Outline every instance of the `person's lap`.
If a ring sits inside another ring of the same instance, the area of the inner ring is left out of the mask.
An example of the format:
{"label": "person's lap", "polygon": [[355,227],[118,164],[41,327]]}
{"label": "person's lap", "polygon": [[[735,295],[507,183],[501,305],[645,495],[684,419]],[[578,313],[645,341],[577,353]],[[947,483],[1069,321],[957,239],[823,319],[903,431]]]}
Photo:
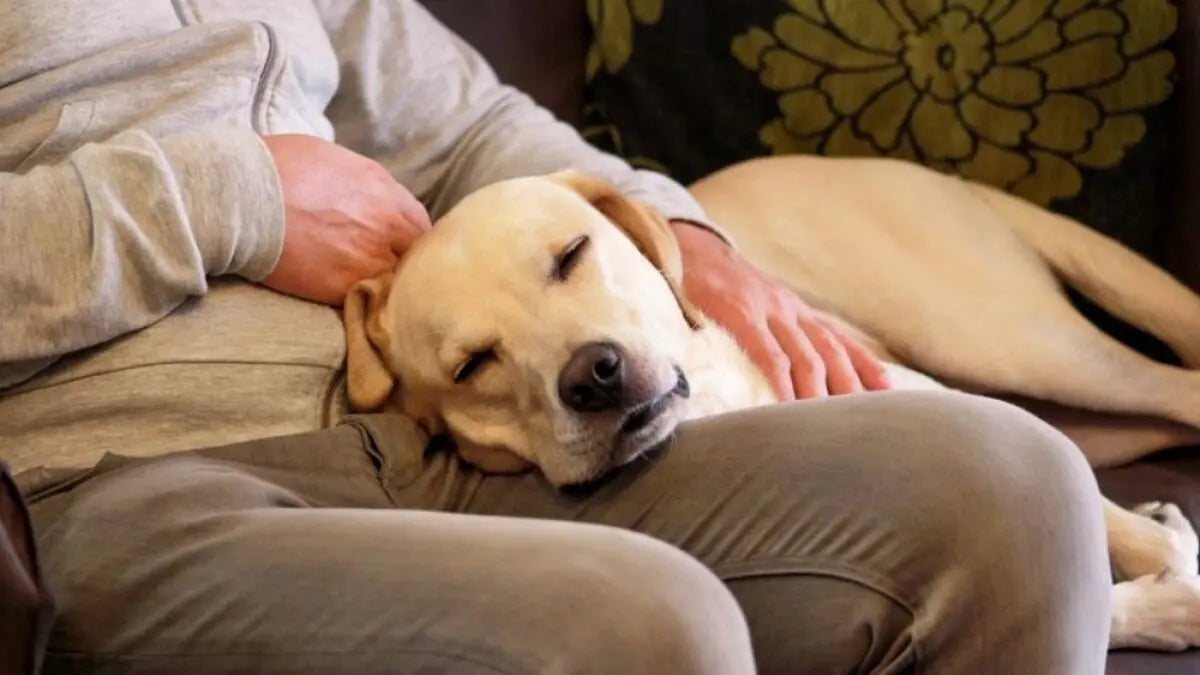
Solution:
{"label": "person's lap", "polygon": [[557,492],[535,474],[483,477],[445,452],[422,455],[422,438],[398,418],[377,415],[325,432],[111,465],[72,489],[33,497],[39,540],[62,611],[51,646],[50,669],[82,664],[131,671],[169,671],[190,663],[210,672],[252,669],[261,672],[750,672],[744,612],[761,672],[904,672],[920,662],[925,672],[1101,672],[1107,623],[1107,567],[1099,505],[1087,467],[1058,434],[1009,407],[957,395],[894,393],[852,397],[751,411],[686,424],[665,450],[585,492]]}

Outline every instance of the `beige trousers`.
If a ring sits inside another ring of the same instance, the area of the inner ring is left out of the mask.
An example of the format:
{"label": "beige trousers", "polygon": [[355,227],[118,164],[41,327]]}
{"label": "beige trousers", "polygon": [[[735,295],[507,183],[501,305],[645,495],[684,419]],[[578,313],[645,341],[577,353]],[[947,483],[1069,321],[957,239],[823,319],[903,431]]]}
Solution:
{"label": "beige trousers", "polygon": [[328,431],[142,460],[111,457],[84,476],[32,489],[29,495],[45,567],[60,606],[46,672],[149,673],[427,673],[731,675],[746,673],[1102,674],[1107,641],[1109,577],[1097,485],[1077,450],[1057,432],[1010,406],[960,394],[897,392],[853,396],[760,409],[686,424],[667,448],[587,490],[556,492],[537,476],[483,477],[441,449],[424,452],[424,439],[406,422],[390,416],[359,417]]}

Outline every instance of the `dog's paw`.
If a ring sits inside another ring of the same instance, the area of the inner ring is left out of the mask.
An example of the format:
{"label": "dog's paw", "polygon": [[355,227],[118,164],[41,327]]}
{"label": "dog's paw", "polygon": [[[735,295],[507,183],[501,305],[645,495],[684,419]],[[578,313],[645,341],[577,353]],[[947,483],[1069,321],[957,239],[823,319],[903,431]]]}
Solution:
{"label": "dog's paw", "polygon": [[1200,646],[1200,576],[1164,576],[1147,575],[1136,579],[1115,584],[1112,590],[1112,612],[1109,649],[1132,648],[1174,652]]}
{"label": "dog's paw", "polygon": [[1166,537],[1166,546],[1162,552],[1164,561],[1163,572],[1177,576],[1185,576],[1196,575],[1198,571],[1198,556],[1200,556],[1200,541],[1194,528],[1178,506],[1172,503],[1154,501],[1135,506],[1130,510],[1136,514],[1148,518],[1172,534]]}
{"label": "dog's paw", "polygon": [[1120,515],[1110,517],[1108,533],[1112,571],[1117,581],[1125,581],[1148,575],[1163,575],[1187,576],[1197,574],[1197,557],[1200,544],[1195,531],[1179,509],[1173,504],[1150,501]]}

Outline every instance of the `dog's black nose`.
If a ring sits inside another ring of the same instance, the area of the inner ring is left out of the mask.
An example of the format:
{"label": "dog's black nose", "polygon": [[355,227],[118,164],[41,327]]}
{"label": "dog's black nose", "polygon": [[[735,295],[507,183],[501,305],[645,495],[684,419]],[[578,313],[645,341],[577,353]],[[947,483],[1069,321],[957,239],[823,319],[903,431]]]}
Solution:
{"label": "dog's black nose", "polygon": [[592,342],[584,345],[575,350],[560,373],[558,381],[559,397],[567,407],[578,412],[590,413],[615,409],[622,405],[623,391],[625,387],[625,364],[621,351],[615,345],[601,342]]}

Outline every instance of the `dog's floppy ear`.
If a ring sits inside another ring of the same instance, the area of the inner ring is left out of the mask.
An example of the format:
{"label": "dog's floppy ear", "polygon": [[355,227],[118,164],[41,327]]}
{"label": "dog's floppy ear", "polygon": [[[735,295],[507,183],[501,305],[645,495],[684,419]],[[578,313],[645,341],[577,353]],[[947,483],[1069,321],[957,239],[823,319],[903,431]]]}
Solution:
{"label": "dog's floppy ear", "polygon": [[663,275],[676,299],[689,326],[694,329],[699,328],[704,322],[702,313],[686,297],[683,290],[683,269],[681,252],[673,230],[665,218],[653,207],[635,202],[624,195],[612,184],[575,170],[567,170],[550,175],[551,179],[570,187],[602,213],[630,238],[642,253]]}
{"label": "dog's floppy ear", "polygon": [[385,304],[391,286],[392,274],[388,273],[378,277],[361,281],[352,286],[345,299],[343,311],[347,343],[347,391],[351,405],[358,411],[369,411],[379,408],[390,395],[395,385],[394,377],[387,367],[384,356],[387,345],[387,337],[380,321],[380,315]]}

